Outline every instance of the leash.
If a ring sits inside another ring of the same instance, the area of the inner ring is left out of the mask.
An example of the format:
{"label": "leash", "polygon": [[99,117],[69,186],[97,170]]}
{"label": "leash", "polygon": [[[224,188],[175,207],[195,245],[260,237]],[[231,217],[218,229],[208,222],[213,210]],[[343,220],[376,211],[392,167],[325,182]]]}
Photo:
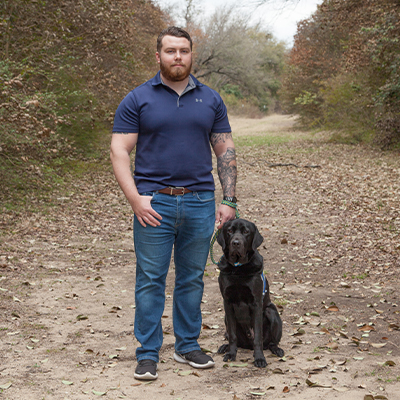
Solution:
{"label": "leash", "polygon": [[[210,243],[210,257],[212,262],[216,265],[218,265],[218,261],[217,263],[214,258],[214,253],[213,248],[216,240],[221,231],[219,228],[214,234]],[[235,209],[235,216],[236,218],[240,218],[240,216],[237,208],[237,204],[224,200],[222,200],[221,204],[227,205]]]}

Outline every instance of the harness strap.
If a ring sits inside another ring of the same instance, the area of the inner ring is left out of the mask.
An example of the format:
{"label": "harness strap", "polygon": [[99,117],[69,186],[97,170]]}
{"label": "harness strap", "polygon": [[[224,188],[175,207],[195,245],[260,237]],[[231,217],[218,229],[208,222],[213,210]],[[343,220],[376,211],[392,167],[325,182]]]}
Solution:
{"label": "harness strap", "polygon": [[267,292],[267,281],[265,276],[263,272],[262,271],[261,276],[263,283],[263,298]]}

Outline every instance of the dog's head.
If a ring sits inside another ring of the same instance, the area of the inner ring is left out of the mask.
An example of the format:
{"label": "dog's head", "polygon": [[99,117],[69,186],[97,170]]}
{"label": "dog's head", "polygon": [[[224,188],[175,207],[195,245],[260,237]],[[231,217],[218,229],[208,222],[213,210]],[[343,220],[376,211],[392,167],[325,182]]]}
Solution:
{"label": "dog's head", "polygon": [[263,238],[259,232],[255,224],[249,221],[242,219],[236,219],[225,223],[217,239],[218,242],[221,246],[226,258],[229,263],[234,265],[238,263],[243,264],[248,261],[263,241]]}

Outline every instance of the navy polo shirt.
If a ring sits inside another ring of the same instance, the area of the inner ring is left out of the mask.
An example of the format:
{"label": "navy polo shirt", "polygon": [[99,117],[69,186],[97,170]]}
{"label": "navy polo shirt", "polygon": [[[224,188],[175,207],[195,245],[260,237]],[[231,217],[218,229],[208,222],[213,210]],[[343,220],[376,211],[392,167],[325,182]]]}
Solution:
{"label": "navy polo shirt", "polygon": [[164,85],[159,72],[155,77],[131,91],[123,100],[116,111],[114,122],[113,132],[132,133],[138,133],[138,139],[136,149],[134,180],[140,194],[149,191],[155,191],[168,186],[185,187],[193,191],[210,190],[215,189],[212,173],[212,156],[210,144],[210,133],[231,133],[226,108],[219,94],[190,75],[188,86],[180,96],[168,86]]}

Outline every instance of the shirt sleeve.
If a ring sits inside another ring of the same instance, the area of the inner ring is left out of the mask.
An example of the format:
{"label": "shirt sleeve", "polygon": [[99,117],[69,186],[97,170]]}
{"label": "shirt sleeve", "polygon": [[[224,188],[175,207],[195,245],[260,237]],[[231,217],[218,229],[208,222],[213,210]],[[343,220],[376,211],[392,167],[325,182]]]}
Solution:
{"label": "shirt sleeve", "polygon": [[227,109],[221,97],[217,92],[216,94],[216,99],[217,101],[215,113],[215,118],[213,126],[211,132],[214,133],[230,133],[231,129],[228,118]]}
{"label": "shirt sleeve", "polygon": [[139,111],[137,103],[133,92],[130,92],[122,101],[118,107],[116,111],[114,119],[113,132],[134,133],[139,133]]}

